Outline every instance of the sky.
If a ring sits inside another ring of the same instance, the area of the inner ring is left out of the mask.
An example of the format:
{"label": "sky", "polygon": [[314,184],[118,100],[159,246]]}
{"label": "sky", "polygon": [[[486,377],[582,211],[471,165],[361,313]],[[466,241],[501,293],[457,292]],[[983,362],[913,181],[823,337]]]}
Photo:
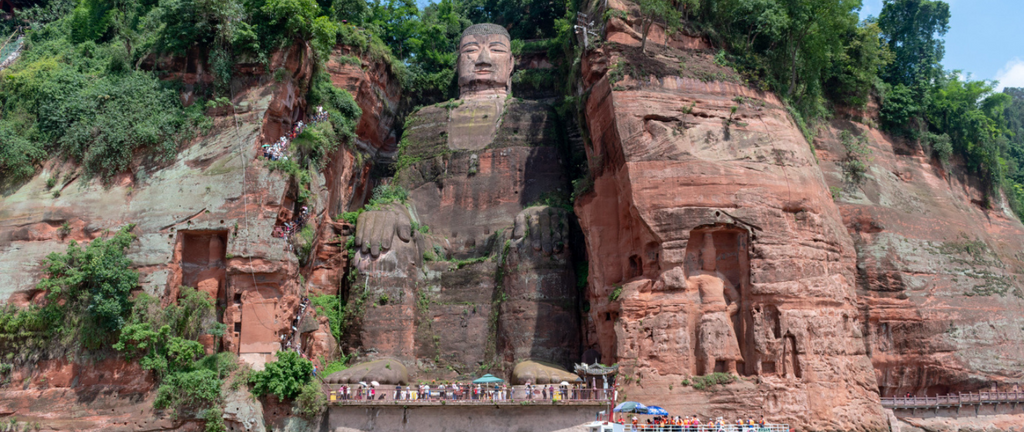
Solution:
{"label": "sky", "polygon": [[[945,57],[942,62],[946,70],[961,70],[972,75],[973,79],[999,80],[1000,84],[997,90],[1001,90],[1004,86],[1015,87],[1024,87],[1024,9],[1024,0],[946,0],[950,5],[950,29],[945,36]],[[879,15],[882,7],[883,0],[864,0],[860,18]]]}

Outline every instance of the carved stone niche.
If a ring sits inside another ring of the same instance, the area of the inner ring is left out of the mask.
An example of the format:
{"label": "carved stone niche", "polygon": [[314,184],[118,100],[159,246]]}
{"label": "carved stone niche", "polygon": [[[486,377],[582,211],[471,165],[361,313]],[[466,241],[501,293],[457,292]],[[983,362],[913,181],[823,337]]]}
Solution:
{"label": "carved stone niche", "polygon": [[752,374],[747,359],[753,359],[751,330],[752,326],[749,279],[748,230],[732,224],[715,224],[698,227],[691,232],[684,260],[684,268],[688,289],[698,291],[699,313],[693,324],[696,343],[694,347],[694,374],[703,375],[718,372],[728,372],[745,375]]}
{"label": "carved stone niche", "polygon": [[691,232],[684,260],[684,267],[688,289],[697,291],[699,302],[698,315],[692,322],[692,332],[695,336],[694,353],[694,373],[700,375],[716,372],[730,372],[745,376],[769,376],[776,375],[789,378],[800,378],[802,374],[798,358],[796,338],[787,328],[783,314],[779,309],[780,299],[752,294],[750,284],[749,231],[741,226],[723,223],[698,227]]}

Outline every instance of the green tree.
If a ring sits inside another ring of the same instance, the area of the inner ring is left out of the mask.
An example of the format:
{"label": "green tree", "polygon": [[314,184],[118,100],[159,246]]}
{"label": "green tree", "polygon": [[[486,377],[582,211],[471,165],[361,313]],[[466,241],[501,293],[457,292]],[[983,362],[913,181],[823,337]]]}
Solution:
{"label": "green tree", "polygon": [[52,253],[43,261],[43,271],[46,276],[36,287],[45,292],[47,300],[54,306],[63,302],[65,309],[78,308],[85,310],[91,324],[104,332],[114,332],[121,329],[131,308],[130,291],[138,285],[138,272],[131,268],[131,262],[124,254],[136,237],[130,233],[134,225],[128,225],[109,238],[100,238],[93,240],[83,249],[72,239],[65,253]]}
{"label": "green tree", "polygon": [[944,44],[942,37],[949,29],[950,10],[948,4],[940,0],[886,0],[878,20],[884,39],[895,58],[885,69],[882,76],[888,82],[894,85],[900,84],[917,90],[922,84],[940,78],[942,71],[940,63],[944,55]]}
{"label": "green tree", "polygon": [[0,187],[6,187],[11,183],[23,181],[34,174],[37,163],[46,158],[47,154],[40,143],[26,139],[16,131],[15,126],[8,122],[0,121],[0,143],[4,143],[0,147],[0,180]]}
{"label": "green tree", "polygon": [[1006,173],[1001,160],[1007,150],[1005,110],[1012,100],[1011,96],[1004,93],[993,93],[995,82],[962,80],[959,70],[943,75],[937,82],[936,90],[932,92],[927,109],[927,119],[933,132],[948,134],[954,151],[964,157],[968,166],[980,175],[994,187]]}
{"label": "green tree", "polygon": [[864,106],[873,90],[881,84],[877,73],[892,61],[892,56],[887,46],[880,42],[880,28],[876,22],[867,20],[855,27],[847,29],[843,40],[848,41],[842,51],[833,59],[827,82],[825,86],[826,93],[833,101],[856,107]]}
{"label": "green tree", "polygon": [[442,0],[438,3],[432,3],[424,8],[420,16],[420,23],[414,36],[407,41],[412,58],[410,64],[412,77],[407,95],[411,97],[416,105],[446,100],[454,97],[457,90],[455,83],[455,66],[461,34],[471,23],[460,10],[459,4],[452,0]]}
{"label": "green tree", "polygon": [[504,26],[509,32],[512,39],[527,39],[548,38],[556,36],[555,21],[565,15],[569,2],[562,0],[464,0],[465,15],[474,23],[490,22]]}
{"label": "green tree", "polygon": [[160,41],[162,50],[180,54],[197,45],[223,47],[234,41],[236,31],[244,27],[251,32],[251,27],[243,22],[244,14],[243,5],[236,0],[161,0],[160,5],[163,10],[163,20],[165,25]]}
{"label": "green tree", "polygon": [[332,5],[333,15],[336,21],[340,22],[344,21],[349,24],[360,25],[366,18],[369,12],[368,4],[366,0],[334,0]]}
{"label": "green tree", "polygon": [[643,20],[642,25],[642,31],[641,52],[645,53],[647,39],[652,26],[656,19],[665,22],[666,32],[670,32],[680,27],[682,15],[669,0],[637,0]]}
{"label": "green tree", "polygon": [[312,367],[312,362],[302,358],[294,351],[278,351],[277,356],[277,361],[267,363],[264,370],[252,374],[250,381],[253,386],[253,394],[260,396],[273,394],[282,400],[293,400],[300,394],[302,386],[311,381]]}
{"label": "green tree", "polygon": [[199,369],[194,371],[178,373],[168,376],[158,388],[157,395],[153,406],[158,409],[172,409],[182,413],[189,413],[194,414],[202,409],[214,406],[221,401],[221,381],[215,372],[205,369]]}
{"label": "green tree", "polygon": [[398,59],[405,59],[410,53],[410,48],[407,44],[418,32],[420,24],[418,19],[419,11],[414,0],[375,0],[371,6],[367,25],[371,26]]}

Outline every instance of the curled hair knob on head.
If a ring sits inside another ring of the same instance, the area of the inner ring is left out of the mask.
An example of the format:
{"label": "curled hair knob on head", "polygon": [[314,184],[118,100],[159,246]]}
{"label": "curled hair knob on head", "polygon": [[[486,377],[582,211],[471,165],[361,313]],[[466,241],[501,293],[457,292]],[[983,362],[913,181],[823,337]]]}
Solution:
{"label": "curled hair knob on head", "polygon": [[511,39],[507,30],[503,27],[499,25],[490,23],[483,23],[479,24],[475,24],[470,26],[465,29],[462,35],[463,38],[470,35],[489,35],[493,34],[502,35],[507,38]]}

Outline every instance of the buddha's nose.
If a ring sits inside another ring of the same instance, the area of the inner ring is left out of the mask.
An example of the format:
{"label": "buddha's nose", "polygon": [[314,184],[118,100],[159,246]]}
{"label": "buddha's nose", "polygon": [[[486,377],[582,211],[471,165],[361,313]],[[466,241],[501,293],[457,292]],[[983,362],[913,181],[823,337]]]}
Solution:
{"label": "buddha's nose", "polygon": [[491,59],[489,49],[485,48],[481,50],[481,54],[480,55],[477,59],[476,64],[486,64],[490,65],[491,63]]}

